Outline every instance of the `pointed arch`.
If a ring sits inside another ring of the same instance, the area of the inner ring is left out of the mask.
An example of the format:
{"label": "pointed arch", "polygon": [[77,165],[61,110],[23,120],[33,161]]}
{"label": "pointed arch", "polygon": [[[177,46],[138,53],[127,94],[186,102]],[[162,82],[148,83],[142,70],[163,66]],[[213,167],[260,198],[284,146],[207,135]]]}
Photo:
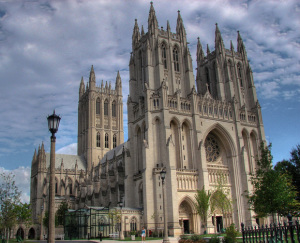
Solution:
{"label": "pointed arch", "polygon": [[117,136],[115,133],[113,136],[113,147],[114,149],[117,145]]}
{"label": "pointed arch", "polygon": [[174,68],[175,72],[179,72],[180,71],[179,60],[179,49],[178,45],[175,45],[173,49],[173,56]]}
{"label": "pointed arch", "polygon": [[161,149],[163,145],[164,144],[161,144],[162,139],[161,128],[161,121],[159,117],[157,115],[153,120],[153,135],[154,153],[154,165],[156,164],[160,164],[161,162]]}
{"label": "pointed arch", "polygon": [[191,128],[189,121],[186,119],[185,119],[182,124],[181,127],[181,148],[183,160],[183,168],[187,169],[191,169],[193,168],[192,157],[192,143],[191,139],[192,139],[190,132]]}
{"label": "pointed arch", "polygon": [[99,115],[100,115],[100,106],[101,102],[100,104],[100,98],[98,97],[96,101],[96,114]]}
{"label": "pointed arch", "polygon": [[105,133],[105,148],[109,148],[109,137],[108,133]]}
{"label": "pointed arch", "polygon": [[104,115],[107,116],[109,115],[108,109],[109,110],[108,108],[110,107],[108,107],[109,103],[107,99],[105,99],[104,104]]}
{"label": "pointed arch", "polygon": [[231,136],[228,132],[223,126],[218,123],[215,123],[208,128],[203,135],[203,140],[204,142],[209,133],[213,131],[218,134],[218,135],[223,142],[225,147],[226,151],[230,153],[231,154],[227,154],[227,156],[231,156],[233,157],[237,156],[236,146]]}
{"label": "pointed arch", "polygon": [[174,142],[174,148],[172,152],[173,153],[173,157],[175,160],[175,164],[177,169],[181,169],[182,167],[182,165],[180,157],[180,129],[179,129],[180,127],[178,119],[173,118],[170,122],[170,130],[173,142]]}
{"label": "pointed arch", "polygon": [[112,103],[112,117],[116,117],[116,102],[115,99]]}
{"label": "pointed arch", "polygon": [[167,69],[168,68],[167,63],[167,46],[165,41],[162,41],[161,46],[161,54],[162,62],[164,69]]}
{"label": "pointed arch", "polygon": [[96,139],[96,147],[101,147],[101,139],[100,132],[97,132]]}

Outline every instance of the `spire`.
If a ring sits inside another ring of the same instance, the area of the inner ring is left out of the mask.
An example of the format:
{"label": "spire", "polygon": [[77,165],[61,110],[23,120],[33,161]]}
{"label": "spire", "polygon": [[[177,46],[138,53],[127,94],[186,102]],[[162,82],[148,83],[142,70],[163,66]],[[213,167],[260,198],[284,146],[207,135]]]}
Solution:
{"label": "spire", "polygon": [[247,62],[246,63],[248,62],[247,55],[247,53],[242,39],[240,35],[240,33],[238,30],[237,46],[237,51],[242,54],[243,59]]}
{"label": "spire", "polygon": [[153,5],[153,3],[151,0],[150,4],[151,4],[149,13],[148,22],[148,31],[150,35],[154,34],[158,29],[158,23],[155,12]]}
{"label": "spire", "polygon": [[210,53],[210,51],[208,43],[207,46],[207,57]]}
{"label": "spire", "polygon": [[234,46],[232,40],[230,42],[230,48],[233,53],[234,51]]}
{"label": "spire", "polygon": [[85,90],[84,80],[82,76],[81,79],[79,91],[79,97],[80,97],[84,94]]}
{"label": "spire", "polygon": [[142,24],[141,31],[141,36],[143,36],[145,34],[144,31],[143,25]]}
{"label": "spire", "polygon": [[135,19],[135,23],[132,36],[132,40],[133,50],[135,45],[136,44],[139,42],[140,38],[139,25],[138,27],[137,19]]}
{"label": "spire", "polygon": [[238,35],[237,42],[237,50],[238,52],[242,52],[242,51],[244,47],[243,41],[240,35],[240,33],[241,32],[237,31]]}
{"label": "spire", "polygon": [[169,19],[167,22],[167,31],[170,32],[171,32],[170,24],[169,23]]}
{"label": "spire", "polygon": [[177,22],[176,31],[177,35],[179,35],[180,36],[182,41],[186,39],[185,36],[186,38],[186,32],[184,27],[182,18],[181,17],[179,9],[178,11],[178,15]]}
{"label": "spire", "polygon": [[220,30],[219,31],[218,25],[216,22],[215,38],[215,50],[219,50],[224,49],[224,45]]}
{"label": "spire", "polygon": [[89,80],[89,88],[92,89],[95,87],[96,83],[96,81],[94,69],[92,64],[91,68]]}
{"label": "spire", "polygon": [[35,149],[32,161],[33,164],[36,160],[37,156],[36,149]]}
{"label": "spire", "polygon": [[204,54],[202,46],[200,40],[199,36],[198,38],[197,49],[197,62],[204,60]]}
{"label": "spire", "polygon": [[116,92],[121,95],[122,89],[122,84],[120,75],[119,71],[118,71],[116,79],[115,88]]}

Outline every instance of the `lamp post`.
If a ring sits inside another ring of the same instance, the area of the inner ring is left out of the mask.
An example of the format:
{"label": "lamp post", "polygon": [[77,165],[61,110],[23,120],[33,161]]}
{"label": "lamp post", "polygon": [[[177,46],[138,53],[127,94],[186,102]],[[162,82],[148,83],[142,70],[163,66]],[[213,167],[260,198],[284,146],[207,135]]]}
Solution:
{"label": "lamp post", "polygon": [[167,218],[167,212],[165,191],[165,187],[164,183],[165,181],[166,171],[164,167],[160,173],[160,176],[162,180],[162,184],[163,198],[163,202],[164,218],[164,235],[163,242],[165,243],[169,243],[168,233]]}
{"label": "lamp post", "polygon": [[122,223],[122,211],[123,203],[123,199],[121,196],[121,201],[119,202],[118,203],[121,209],[121,213],[120,226],[120,238],[119,236],[120,240],[124,240],[123,228],[121,227],[123,226]]}
{"label": "lamp post", "polygon": [[55,134],[58,130],[59,125],[60,121],[61,118],[57,115],[55,114],[55,110],[54,110],[52,115],[48,116],[47,121],[48,119],[48,127],[51,134],[52,134],[51,139],[50,161],[50,174],[49,195],[49,202],[48,207],[49,205],[48,211],[49,215],[48,232],[47,242],[50,243],[54,243],[55,241],[55,145],[56,139]]}

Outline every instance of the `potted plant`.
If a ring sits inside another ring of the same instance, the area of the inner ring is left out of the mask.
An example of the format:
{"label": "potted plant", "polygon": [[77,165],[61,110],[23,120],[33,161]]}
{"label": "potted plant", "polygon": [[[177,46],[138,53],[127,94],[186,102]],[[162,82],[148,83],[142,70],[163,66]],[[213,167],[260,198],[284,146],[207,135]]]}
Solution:
{"label": "potted plant", "polygon": [[136,232],[137,231],[132,231],[130,232],[131,238],[131,240],[134,241],[135,240]]}

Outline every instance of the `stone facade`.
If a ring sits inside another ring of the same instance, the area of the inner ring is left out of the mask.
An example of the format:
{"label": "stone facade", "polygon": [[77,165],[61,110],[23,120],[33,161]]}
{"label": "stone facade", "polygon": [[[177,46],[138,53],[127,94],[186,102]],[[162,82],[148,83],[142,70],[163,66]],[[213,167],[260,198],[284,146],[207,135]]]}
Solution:
{"label": "stone facade", "polygon": [[[259,154],[259,144],[265,141],[265,136],[260,105],[257,99],[252,73],[243,41],[238,32],[237,51],[230,42],[230,49],[225,48],[218,24],[215,31],[215,50],[211,52],[208,47],[205,55],[199,38],[197,49],[197,73],[195,78],[183,20],[178,12],[176,32],[172,32],[168,22],[166,30],[159,28],[153,4],[151,3],[148,21],[148,32],[140,31],[136,19],[132,36],[132,51],[129,64],[130,76],[129,82],[130,92],[127,102],[128,110],[128,142],[123,142],[123,116],[121,79],[118,72],[114,90],[108,85],[97,87],[93,67],[90,73],[89,81],[85,86],[83,78],[80,83],[78,113],[78,155],[56,155],[56,201],[67,200],[72,208],[76,209],[86,206],[107,206],[116,207],[118,202],[124,197],[124,229],[129,230],[130,221],[135,220],[150,230],[157,230],[163,228],[163,201],[160,173],[164,167],[167,173],[165,183],[169,234],[176,236],[185,232],[203,233],[201,222],[194,205],[196,192],[204,187],[213,193],[220,179],[224,179],[223,185],[227,192],[229,202],[232,202],[232,210],[225,212],[216,209],[208,220],[208,231],[213,232],[232,223],[239,227],[241,222],[251,225],[255,220],[253,212],[248,210],[247,199],[241,195],[246,190],[251,191],[250,175],[255,169],[255,159]],[[39,228],[39,218],[43,213],[41,206],[47,207],[47,197],[49,156],[42,145],[34,155],[32,163],[31,186],[31,201],[36,227]]]}

